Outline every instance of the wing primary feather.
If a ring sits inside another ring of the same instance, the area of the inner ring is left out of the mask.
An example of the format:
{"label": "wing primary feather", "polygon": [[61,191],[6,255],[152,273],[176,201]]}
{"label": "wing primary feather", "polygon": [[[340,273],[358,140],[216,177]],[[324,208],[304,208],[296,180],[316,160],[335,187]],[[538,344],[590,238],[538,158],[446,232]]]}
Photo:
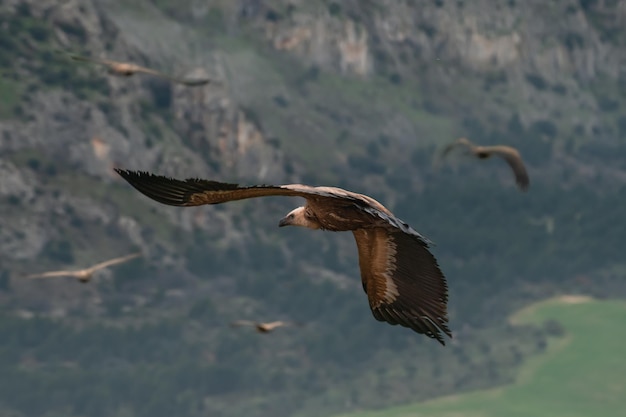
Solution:
{"label": "wing primary feather", "polygon": [[213,191],[217,192],[222,191],[235,190],[238,188],[237,184],[223,183],[211,181],[195,179],[179,180],[156,175],[145,172],[122,170],[116,168],[115,171],[140,192],[154,200],[168,205],[179,206],[196,205],[191,202],[191,196],[195,194]]}
{"label": "wing primary feather", "polygon": [[[448,290],[445,278],[435,258],[428,250],[428,245],[418,233],[409,233],[396,229],[376,229],[376,232],[356,233],[363,279],[366,283],[366,291],[374,317],[378,320],[400,325],[410,328],[418,333],[425,334],[445,345],[442,333],[451,337],[451,333],[447,325],[447,310]],[[394,288],[394,292],[389,292],[390,285]],[[380,266],[386,260],[384,267]],[[361,256],[365,257],[362,263]]]}

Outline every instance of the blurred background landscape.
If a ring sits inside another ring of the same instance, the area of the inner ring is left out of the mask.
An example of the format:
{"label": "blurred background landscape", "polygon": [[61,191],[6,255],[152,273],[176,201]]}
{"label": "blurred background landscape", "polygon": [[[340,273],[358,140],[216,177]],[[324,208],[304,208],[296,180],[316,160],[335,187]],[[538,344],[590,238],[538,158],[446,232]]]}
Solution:
{"label": "blurred background landscape", "polygon": [[[605,371],[614,383],[588,406],[600,416],[616,416],[626,408],[623,364],[616,349],[596,350],[567,340],[600,337],[598,346],[623,346],[624,298],[626,294],[626,0],[501,1],[281,0],[2,0],[0,8],[0,415],[15,417],[321,416],[394,406],[506,386],[555,349],[578,349],[573,364]],[[437,244],[432,249],[449,282],[450,325],[455,337],[444,347],[407,329],[374,321],[361,288],[356,247],[350,234],[278,229],[278,220],[301,202],[287,198],[270,198],[185,209],[163,206],[136,192],[112,171],[112,167],[241,183],[333,185],[372,196]],[[532,185],[526,194],[518,191],[506,163],[456,158],[437,164],[440,148],[461,135],[481,144],[505,144],[518,147],[527,164]],[[72,62],[61,51],[131,62],[175,74],[210,77],[222,83],[191,89],[147,76],[111,77],[99,66]],[[139,249],[145,258],[103,272],[87,285],[71,279],[25,280],[24,275],[51,269],[78,268]],[[515,323],[510,315],[535,302],[567,293],[614,300],[571,305]],[[231,320],[293,319],[307,324],[266,335],[228,327]],[[495,415],[561,415],[540,409]],[[558,399],[575,401],[577,391],[564,391]],[[605,354],[605,366],[583,365]],[[564,374],[554,382],[576,379],[578,374]],[[602,411],[597,404],[615,404]]]}

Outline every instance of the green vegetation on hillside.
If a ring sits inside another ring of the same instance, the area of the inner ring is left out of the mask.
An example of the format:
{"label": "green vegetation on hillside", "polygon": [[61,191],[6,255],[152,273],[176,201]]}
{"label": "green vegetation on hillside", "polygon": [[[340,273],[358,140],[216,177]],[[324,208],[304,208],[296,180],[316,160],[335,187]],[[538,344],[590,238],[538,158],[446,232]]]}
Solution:
{"label": "green vegetation on hillside", "polygon": [[[54,33],[55,27],[44,19],[34,17],[27,2],[21,2],[16,8],[16,13],[9,13],[0,6],[0,118],[24,118],[24,108],[33,93],[42,88],[66,88],[71,86],[71,91],[80,99],[92,99],[109,93],[108,85],[95,70],[81,69],[61,50],[56,49],[57,44]],[[78,50],[83,48],[88,34],[80,24],[61,23],[55,28],[62,31],[65,37],[75,43]]]}
{"label": "green vegetation on hillside", "polygon": [[[142,323],[151,311],[146,307],[110,316],[108,323],[80,320],[79,310],[63,321],[36,316],[30,320],[0,313],[0,375],[0,406],[25,415],[106,416],[169,417],[173,415],[202,416],[266,415],[285,416],[298,411],[300,415],[315,416],[322,410],[345,410],[347,397],[354,405],[379,407],[401,401],[413,392],[420,392],[419,397],[427,398],[439,392],[480,389],[511,380],[514,371],[525,359],[542,351],[546,345],[547,330],[531,326],[494,328],[465,335],[463,345],[441,348],[411,333],[377,323],[366,316],[366,307],[352,311],[339,308],[350,295],[332,296],[329,285],[318,288],[300,282],[300,287],[319,303],[325,293],[329,306],[319,314],[327,324],[322,327],[313,322],[300,329],[283,329],[275,334],[267,335],[227,327],[229,317],[215,310],[212,299],[203,298],[190,305],[188,310],[153,323]],[[137,270],[118,268],[119,282],[127,282]],[[118,301],[104,293],[104,307]],[[384,395],[365,395],[377,389]],[[232,401],[241,396],[248,397],[249,401]],[[379,338],[369,338],[376,332]]]}
{"label": "green vegetation on hillside", "polygon": [[621,331],[626,320],[626,304],[622,301],[586,301],[577,297],[566,297],[553,299],[524,310],[515,317],[517,322],[538,323],[548,320],[556,320],[565,328],[566,334],[562,337],[551,341],[547,353],[531,360],[521,368],[515,383],[502,388],[448,397],[419,404],[394,408],[376,412],[362,412],[349,414],[344,417],[450,417],[460,415],[471,417],[498,417],[503,416],[522,417],[535,416],[558,417],[613,417],[623,415],[626,408],[626,387],[624,383],[626,363],[623,359],[626,333]]}

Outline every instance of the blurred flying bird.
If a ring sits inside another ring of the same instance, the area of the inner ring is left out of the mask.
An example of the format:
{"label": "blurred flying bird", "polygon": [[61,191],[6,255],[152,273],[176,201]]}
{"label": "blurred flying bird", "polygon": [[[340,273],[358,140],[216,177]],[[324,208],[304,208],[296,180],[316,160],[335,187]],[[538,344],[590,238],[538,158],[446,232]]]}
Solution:
{"label": "blurred flying bird", "polygon": [[135,253],[133,254],[116,258],[91,266],[91,267],[79,270],[68,270],[54,271],[29,275],[24,278],[40,278],[63,277],[73,277],[84,283],[90,281],[96,271],[115,265],[120,264],[141,256],[141,253]]}
{"label": "blurred flying bird", "polygon": [[243,187],[239,185],[200,179],[177,180],[148,173],[115,169],[119,174],[141,193],[161,203],[174,206],[195,206],[207,204],[217,204],[243,199],[267,196],[298,196],[306,199],[306,205],[295,209],[289,213],[279,222],[279,226],[302,226],[307,228],[334,231],[352,231],[356,241],[363,288],[367,295],[373,316],[380,321],[385,321],[393,325],[399,324],[438,340],[441,344],[445,343],[440,331],[452,337],[448,327],[447,307],[448,291],[446,281],[434,257],[428,250],[429,241],[407,224],[397,218],[386,208],[371,197],[332,187],[314,187],[296,184],[274,186],[266,185]]}
{"label": "blurred flying bird", "polygon": [[268,333],[274,330],[279,327],[291,326],[295,324],[291,322],[280,321],[268,322],[259,322],[244,320],[239,320],[231,323],[231,327],[235,327],[250,326],[254,327],[260,333]]}
{"label": "blurred flying bird", "polygon": [[137,73],[143,73],[167,79],[173,82],[183,84],[187,86],[200,86],[208,84],[211,80],[206,78],[202,79],[192,79],[188,80],[171,76],[158,71],[154,70],[134,64],[110,60],[86,57],[73,54],[69,54],[70,58],[77,61],[82,61],[91,62],[103,65],[107,67],[110,74],[121,76],[131,76]]}
{"label": "blurred flying bird", "polygon": [[446,146],[442,153],[442,158],[446,157],[451,150],[458,147],[466,147],[467,153],[471,154],[480,159],[487,159],[494,155],[498,156],[504,159],[513,171],[518,187],[523,191],[527,191],[529,184],[529,178],[523,161],[519,152],[514,148],[506,145],[484,146],[475,145],[466,138],[459,138],[454,142]]}
{"label": "blurred flying bird", "polygon": [[536,226],[544,226],[547,234],[552,235],[555,229],[555,220],[553,216],[546,215],[538,218],[534,218],[532,217],[528,219],[529,224]]}

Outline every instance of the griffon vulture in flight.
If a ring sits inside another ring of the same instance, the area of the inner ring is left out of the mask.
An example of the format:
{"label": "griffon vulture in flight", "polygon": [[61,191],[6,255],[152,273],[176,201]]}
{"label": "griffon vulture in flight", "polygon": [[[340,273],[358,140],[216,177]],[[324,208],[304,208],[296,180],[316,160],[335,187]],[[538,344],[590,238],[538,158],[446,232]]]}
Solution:
{"label": "griffon vulture in flight", "polygon": [[267,333],[271,332],[277,328],[282,327],[294,325],[294,323],[282,321],[266,322],[259,322],[244,320],[239,320],[231,323],[231,327],[235,327],[250,326],[255,327],[256,331],[260,333]]}
{"label": "griffon vulture in flight", "polygon": [[96,271],[118,264],[124,263],[140,256],[141,256],[141,253],[135,253],[133,254],[116,258],[91,266],[91,267],[79,270],[69,270],[53,271],[42,273],[29,275],[25,278],[40,278],[63,277],[73,277],[84,283],[90,281]]}
{"label": "griffon vulture in flight", "polygon": [[134,64],[110,60],[85,57],[73,54],[70,54],[70,58],[77,61],[83,61],[92,62],[106,66],[110,74],[129,77],[137,73],[143,73],[167,79],[173,82],[189,86],[200,86],[208,84],[211,80],[209,79],[192,79],[188,80],[175,77],[165,74],[161,72]]}
{"label": "griffon vulture in flight", "polygon": [[404,326],[438,340],[441,344],[445,344],[441,332],[451,336],[448,326],[447,307],[448,291],[446,281],[434,257],[428,250],[429,241],[408,225],[396,217],[380,203],[368,196],[333,187],[314,187],[296,184],[274,186],[266,185],[243,187],[239,185],[200,179],[177,180],[148,173],[115,169],[119,174],[141,193],[161,203],[174,206],[197,206],[207,204],[217,204],[243,199],[267,196],[294,196],[306,198],[306,205],[296,208],[279,221],[279,226],[302,226],[307,228],[334,231],[352,231],[356,241],[363,288],[367,295],[372,313],[377,320]]}
{"label": "griffon vulture in flight", "polygon": [[466,138],[459,138],[454,142],[446,146],[443,151],[442,156],[443,158],[453,149],[457,147],[465,147],[468,153],[480,159],[487,159],[494,155],[501,157],[506,161],[514,173],[517,185],[523,191],[527,191],[529,184],[529,178],[523,161],[519,152],[514,148],[506,145],[484,146],[479,146],[475,145]]}

